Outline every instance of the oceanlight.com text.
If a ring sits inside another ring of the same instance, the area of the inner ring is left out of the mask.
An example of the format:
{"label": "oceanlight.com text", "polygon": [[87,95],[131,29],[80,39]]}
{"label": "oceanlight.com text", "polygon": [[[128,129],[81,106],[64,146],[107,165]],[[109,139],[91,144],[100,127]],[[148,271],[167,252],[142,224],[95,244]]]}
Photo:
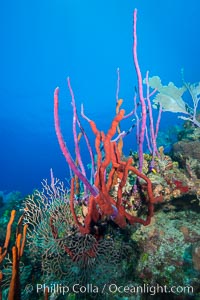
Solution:
{"label": "oceanlight.com text", "polygon": [[60,294],[65,295],[69,293],[82,294],[88,293],[93,294],[99,294],[97,293],[106,294],[117,294],[115,293],[128,295],[135,294],[148,294],[152,295],[159,294],[188,294],[193,295],[193,286],[173,286],[169,287],[165,285],[161,286],[162,285],[151,285],[147,284],[141,285],[134,285],[130,284],[125,286],[113,284],[105,284],[102,286],[97,286],[93,284],[89,284],[83,285],[79,284],[75,284],[71,286],[60,284],[36,284],[36,293],[43,293],[48,292],[48,294]]}

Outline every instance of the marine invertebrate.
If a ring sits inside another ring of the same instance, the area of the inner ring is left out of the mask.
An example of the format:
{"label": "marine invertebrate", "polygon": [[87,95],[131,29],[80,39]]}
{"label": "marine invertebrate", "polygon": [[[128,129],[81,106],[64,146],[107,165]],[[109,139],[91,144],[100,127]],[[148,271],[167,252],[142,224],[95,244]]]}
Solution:
{"label": "marine invertebrate", "polygon": [[[26,223],[23,227],[22,224],[23,216],[21,216],[18,222],[16,231],[16,235],[15,244],[12,248],[12,267],[10,283],[9,287],[8,300],[16,300],[20,299],[20,293],[21,295],[20,286],[20,268],[19,263],[24,251],[26,236],[28,226]],[[10,219],[7,226],[5,242],[3,247],[0,247],[0,263],[1,265],[8,252],[8,247],[10,242],[12,226],[15,218],[16,211],[12,209]],[[0,299],[2,299],[2,282],[4,279],[4,270],[0,270]]]}
{"label": "marine invertebrate", "polygon": [[[133,54],[138,80],[139,96],[142,108],[142,122],[139,131],[139,171],[133,165],[132,158],[128,158],[126,162],[122,161],[120,156],[122,143],[121,139],[122,137],[118,126],[125,116],[125,110],[119,109],[122,103],[119,99],[117,102],[116,115],[112,121],[110,128],[106,135],[103,131],[98,130],[94,121],[89,119],[84,113],[83,106],[81,112],[82,117],[88,121],[95,136],[95,147],[97,155],[97,163],[94,177],[93,179],[94,185],[91,184],[86,177],[80,154],[78,142],[78,135],[76,129],[76,124],[84,132],[83,128],[78,118],[74,94],[68,77],[68,86],[71,96],[73,111],[73,132],[77,164],[73,160],[62,135],[60,126],[58,109],[59,101],[59,89],[56,87],[54,94],[54,120],[56,133],[61,150],[71,170],[75,175],[83,184],[86,189],[90,194],[86,198],[87,206],[87,213],[82,224],[77,217],[74,207],[75,194],[74,190],[75,178],[71,179],[70,204],[71,213],[76,224],[82,234],[89,234],[92,229],[91,224],[99,222],[106,217],[112,219],[120,227],[125,227],[127,222],[131,224],[136,223],[140,223],[144,225],[149,225],[153,212],[153,206],[154,200],[151,182],[149,178],[141,172],[143,161],[143,148],[144,136],[146,125],[146,107],[145,100],[143,96],[142,78],[137,57],[137,36],[136,31],[137,11],[135,8],[134,13],[134,37]],[[122,202],[122,192],[127,180],[129,171],[137,176],[139,185],[139,179],[142,179],[146,184],[146,193],[147,215],[146,219],[130,215],[126,210]],[[111,196],[110,191],[113,184],[114,177],[120,179],[120,183],[118,189],[117,201]],[[112,139],[118,130],[120,138]],[[154,146],[154,154],[156,150],[155,136],[153,140]],[[117,96],[119,85],[119,72],[118,77]],[[118,139],[120,142],[120,148],[117,144]],[[102,155],[102,149],[104,152],[104,158]]]}
{"label": "marine invertebrate", "polygon": [[[109,223],[102,224],[98,236],[94,231],[88,234],[81,234],[70,211],[69,200],[70,196],[62,181],[56,179],[49,184],[46,180],[43,183],[43,191],[37,190],[24,201],[25,206],[24,223],[28,225],[27,238],[27,243],[30,250],[30,255],[33,263],[36,261],[43,273],[43,277],[46,283],[57,282],[66,284],[71,286],[75,283],[80,284],[92,283],[93,282],[101,284],[108,280],[115,277],[117,268],[123,258],[126,251],[127,245],[123,240],[123,237],[116,231],[109,230]],[[77,202],[75,209],[80,224],[83,218],[81,207]],[[95,276],[96,272],[101,276],[98,280]]]}
{"label": "marine invertebrate", "polygon": [[[153,101],[156,105],[161,104],[164,111],[169,111],[175,113],[185,114],[178,117],[182,119],[190,122],[197,127],[200,127],[200,123],[198,119],[198,115],[197,112],[199,104],[200,98],[200,82],[192,84],[185,82],[182,71],[183,86],[179,88],[174,85],[171,81],[167,86],[162,85],[161,80],[158,76],[154,76],[149,79],[149,83],[152,88],[156,88],[158,92],[156,96]],[[186,90],[190,93],[193,103],[193,107],[191,108],[188,103],[183,100],[183,95]]]}
{"label": "marine invertebrate", "polygon": [[[106,134],[97,129],[95,122],[86,117],[82,110],[82,115],[89,123],[93,132],[96,136],[95,145],[97,156],[97,164],[94,181],[94,186],[92,186],[74,163],[71,158],[63,139],[59,125],[58,110],[58,89],[56,89],[54,95],[54,100],[55,108],[54,112],[55,120],[55,126],[57,135],[61,149],[67,161],[72,169],[79,178],[85,184],[86,184],[92,195],[88,198],[88,211],[84,221],[84,225],[79,222],[74,209],[74,177],[71,181],[70,202],[70,208],[75,222],[81,233],[86,234],[91,233],[91,224],[92,222],[96,223],[106,216],[112,218],[115,223],[116,223],[121,227],[126,227],[126,220],[132,224],[137,222],[145,225],[149,225],[153,211],[153,201],[154,203],[151,182],[147,176],[143,174],[132,165],[132,158],[129,158],[126,162],[121,161],[119,151],[116,143],[111,140],[116,132],[119,122],[124,118],[124,110],[120,110],[113,120],[110,128]],[[132,172],[147,183],[147,191],[148,199],[147,201],[148,211],[146,220],[138,217],[134,217],[128,214],[122,204],[122,190],[126,182],[128,176],[128,172]],[[113,199],[109,193],[111,188],[114,174],[116,174],[121,180],[118,191],[118,197],[117,202]],[[106,158],[102,158],[101,147],[103,147]],[[108,173],[108,168],[111,164],[111,169]]]}

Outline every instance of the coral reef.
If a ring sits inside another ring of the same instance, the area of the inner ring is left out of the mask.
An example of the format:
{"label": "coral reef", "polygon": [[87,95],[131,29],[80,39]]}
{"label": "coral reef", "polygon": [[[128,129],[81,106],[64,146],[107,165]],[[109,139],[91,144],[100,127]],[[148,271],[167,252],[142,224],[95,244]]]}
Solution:
{"label": "coral reef", "polygon": [[[110,127],[106,133],[97,128],[95,122],[87,117],[82,106],[81,113],[83,120],[88,122],[95,137],[95,144],[93,148],[79,118],[74,95],[69,78],[67,80],[70,93],[73,113],[72,129],[75,149],[75,159],[71,154],[62,134],[59,117],[59,88],[54,89],[54,118],[55,130],[60,148],[70,169],[71,184],[69,190],[50,170],[50,181],[43,179],[41,190],[36,190],[22,201],[18,196],[8,199],[4,194],[0,194],[0,207],[3,213],[1,221],[2,228],[0,232],[0,262],[1,266],[0,277],[0,299],[18,300],[37,299],[134,299],[142,300],[151,299],[170,299],[185,299],[200,299],[200,223],[199,219],[200,205],[200,197],[199,116],[197,110],[200,98],[200,84],[190,84],[183,81],[183,87],[177,88],[173,83],[163,86],[159,77],[149,77],[148,71],[143,82],[137,55],[137,10],[134,10],[133,47],[133,56],[138,82],[138,96],[136,90],[134,97],[134,109],[126,115],[121,107],[123,100],[119,98],[119,68],[117,72],[116,115],[112,118]],[[160,120],[163,110],[184,114],[180,116],[185,122],[182,130],[177,130],[178,141],[171,145],[172,151],[165,154],[163,145],[157,145]],[[124,139],[136,127],[136,152],[130,151],[129,157],[123,154]],[[85,142],[90,156],[91,178],[88,179],[81,155],[80,142],[81,137]],[[134,115],[136,123],[127,130],[121,131],[122,121]],[[183,94],[187,89],[193,100],[192,108],[183,100]],[[154,121],[151,96],[155,97],[153,102],[159,110]],[[146,84],[146,95],[144,95],[143,84]]]}

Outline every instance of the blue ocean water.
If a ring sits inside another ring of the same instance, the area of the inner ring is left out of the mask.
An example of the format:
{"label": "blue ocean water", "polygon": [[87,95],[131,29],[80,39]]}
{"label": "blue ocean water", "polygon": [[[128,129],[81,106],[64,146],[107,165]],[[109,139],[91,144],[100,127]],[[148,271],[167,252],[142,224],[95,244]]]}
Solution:
{"label": "blue ocean water", "polygon": [[[106,0],[98,1],[87,0],[31,1],[3,1],[0,23],[1,40],[0,57],[1,76],[0,81],[0,139],[1,143],[0,154],[0,190],[6,192],[17,190],[23,194],[31,193],[34,188],[38,188],[42,179],[48,177],[50,168],[53,168],[55,176],[63,179],[69,177],[68,167],[60,150],[55,133],[53,117],[53,93],[56,86],[60,86],[60,116],[62,129],[65,140],[74,158],[74,148],[72,132],[72,112],[70,95],[67,86],[66,79],[69,75],[75,95],[78,111],[84,102],[85,112],[91,119],[96,121],[98,127],[103,130],[108,129],[112,118],[115,114],[116,70],[120,67],[120,97],[124,99],[124,107],[128,113],[132,109],[134,90],[137,83],[132,54],[133,34],[133,13],[134,7],[138,9],[137,33],[138,37],[138,57],[142,73],[144,78],[146,70],[150,71],[150,76],[159,75],[165,84],[172,80],[177,86],[181,86],[181,68],[184,68],[186,80],[190,82],[197,82],[200,78],[200,40],[199,14],[200,4],[199,0],[135,1]],[[162,115],[161,130],[181,123],[175,114],[167,114]],[[137,145],[134,131],[126,140],[125,152]],[[86,164],[90,162],[86,146],[81,144],[83,156]],[[88,125],[83,120],[83,124],[92,142],[93,135]],[[123,124],[123,129],[129,128],[132,123],[127,121]]]}

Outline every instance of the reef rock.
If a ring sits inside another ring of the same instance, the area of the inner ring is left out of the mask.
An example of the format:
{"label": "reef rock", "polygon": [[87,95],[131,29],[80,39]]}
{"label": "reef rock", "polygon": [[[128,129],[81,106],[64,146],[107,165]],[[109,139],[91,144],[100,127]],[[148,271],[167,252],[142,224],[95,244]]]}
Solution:
{"label": "reef rock", "polygon": [[196,159],[200,161],[200,141],[196,140],[197,141],[191,141],[181,140],[183,141],[179,141],[173,145],[172,149],[173,157],[179,161],[180,161],[180,158],[185,159],[191,158]]}

